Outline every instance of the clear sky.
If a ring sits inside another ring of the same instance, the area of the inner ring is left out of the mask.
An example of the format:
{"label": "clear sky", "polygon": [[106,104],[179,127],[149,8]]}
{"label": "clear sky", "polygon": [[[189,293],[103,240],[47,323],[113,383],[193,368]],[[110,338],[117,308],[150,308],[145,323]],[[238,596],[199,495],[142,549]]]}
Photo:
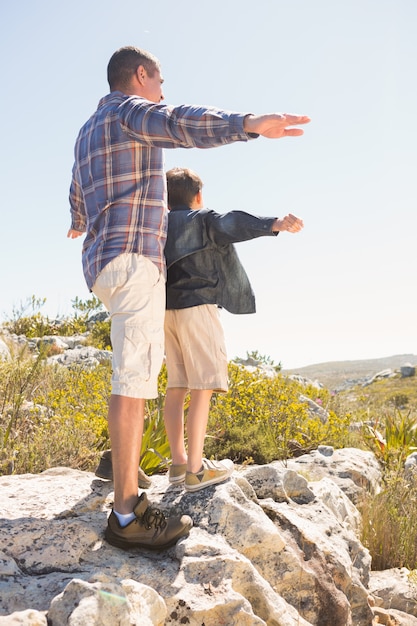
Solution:
{"label": "clear sky", "polygon": [[87,0],[64,3],[48,0],[24,0],[0,4],[2,98],[0,107],[1,157],[0,178],[2,226],[0,230],[1,279],[0,314],[3,320],[31,296],[48,299],[42,311],[52,317],[71,313],[74,297],[89,298],[81,267],[81,239],[66,239],[69,222],[68,193],[76,134],[108,89],[105,70],[111,54],[122,45],[136,45],[151,51],[161,60],[167,104],[206,104],[237,111],[260,113],[278,111],[306,114],[313,118],[302,137],[253,141],[210,150],[166,150],[166,167],[188,166],[203,177],[205,205],[219,212],[238,209],[266,216],[281,216],[291,211],[304,219],[305,229],[297,235],[286,234],[236,245],[257,297],[257,314],[249,316],[223,315],[229,358],[256,350],[289,368],[326,361],[371,358],[417,352],[416,230],[417,102],[417,4],[416,0],[226,0],[219,4],[191,1]]}

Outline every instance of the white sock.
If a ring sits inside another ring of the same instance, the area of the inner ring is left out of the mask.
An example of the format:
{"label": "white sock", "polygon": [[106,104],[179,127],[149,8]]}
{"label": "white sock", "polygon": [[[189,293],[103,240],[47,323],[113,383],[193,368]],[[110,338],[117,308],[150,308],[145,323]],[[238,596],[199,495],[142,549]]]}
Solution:
{"label": "white sock", "polygon": [[121,527],[125,527],[126,526],[132,521],[136,518],[136,516],[133,512],[129,514],[121,514],[114,510],[113,511],[117,518]]}

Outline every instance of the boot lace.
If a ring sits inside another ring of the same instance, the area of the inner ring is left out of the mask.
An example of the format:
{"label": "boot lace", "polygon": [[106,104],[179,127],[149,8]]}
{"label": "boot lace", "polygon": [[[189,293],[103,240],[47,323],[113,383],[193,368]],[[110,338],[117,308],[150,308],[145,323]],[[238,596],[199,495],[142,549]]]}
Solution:
{"label": "boot lace", "polygon": [[163,513],[160,509],[153,507],[148,507],[141,517],[142,524],[144,525],[147,530],[149,530],[153,527],[157,530],[165,528],[167,524],[166,519]]}

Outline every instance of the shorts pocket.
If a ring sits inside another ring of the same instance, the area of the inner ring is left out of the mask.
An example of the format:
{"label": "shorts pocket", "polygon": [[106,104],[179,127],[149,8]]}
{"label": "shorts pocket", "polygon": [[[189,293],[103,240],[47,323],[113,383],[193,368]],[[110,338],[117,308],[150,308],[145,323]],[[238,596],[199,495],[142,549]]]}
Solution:
{"label": "shorts pocket", "polygon": [[149,381],[151,374],[151,344],[138,326],[132,326],[126,325],[122,351],[122,363],[120,363],[120,379],[128,382],[137,377],[144,381]]}

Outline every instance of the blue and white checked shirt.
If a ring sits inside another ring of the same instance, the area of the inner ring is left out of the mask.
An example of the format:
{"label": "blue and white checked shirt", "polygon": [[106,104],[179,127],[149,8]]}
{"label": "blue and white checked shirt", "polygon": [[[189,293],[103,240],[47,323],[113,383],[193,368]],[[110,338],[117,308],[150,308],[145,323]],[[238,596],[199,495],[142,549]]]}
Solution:
{"label": "blue and white checked shirt", "polygon": [[75,144],[75,159],[70,194],[72,229],[87,233],[82,249],[83,268],[88,288],[92,288],[98,275],[108,262],[122,253],[136,253],[144,255],[157,265],[161,272],[165,272],[164,248],[167,228],[166,182],[164,169],[163,148],[210,148],[238,141],[246,141],[252,137],[243,131],[244,114],[191,105],[171,106],[151,102],[137,96],[128,96],[116,90],[102,98],[96,111],[81,129]]}

